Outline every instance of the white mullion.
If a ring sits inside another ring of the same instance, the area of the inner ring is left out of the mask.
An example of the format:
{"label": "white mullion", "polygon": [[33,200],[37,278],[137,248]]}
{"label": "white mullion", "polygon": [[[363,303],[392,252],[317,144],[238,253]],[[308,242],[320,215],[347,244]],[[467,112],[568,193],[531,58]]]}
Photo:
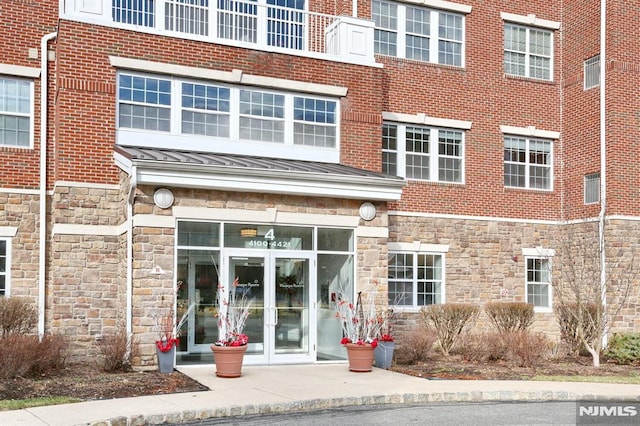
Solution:
{"label": "white mullion", "polygon": [[406,178],[406,158],[407,154],[406,147],[406,133],[407,129],[405,124],[399,124],[397,127],[397,133],[396,131],[397,139],[397,173],[399,177]]}
{"label": "white mullion", "polygon": [[439,60],[439,12],[431,9],[429,14],[430,18],[429,51],[429,62],[438,64]]}
{"label": "white mullion", "polygon": [[530,189],[531,189],[530,174],[531,163],[530,160],[530,139],[526,138],[525,141],[525,188]]}
{"label": "white mullion", "polygon": [[256,23],[256,42],[258,46],[265,47],[268,45],[267,29],[268,27],[268,12],[267,14],[268,6],[265,0],[257,0]]}
{"label": "white mullion", "polygon": [[413,307],[419,307],[418,302],[418,265],[418,253],[414,252],[410,254],[413,258],[413,267],[412,265],[413,271],[412,286],[413,296]]}
{"label": "white mullion", "polygon": [[[182,135],[182,124],[181,117],[182,103],[181,99],[182,93],[181,89],[182,87],[182,81],[177,79],[171,78],[171,92],[170,115],[170,134],[175,135]],[[158,104],[158,107],[162,107],[162,105]]]}
{"label": "white mullion", "polygon": [[396,30],[397,38],[396,37],[397,43],[397,56],[401,58],[406,58],[406,41],[407,37],[406,22],[406,5],[397,4],[397,26]]}
{"label": "white mullion", "polygon": [[230,129],[229,130],[229,139],[232,141],[239,141],[239,133],[240,122],[239,115],[240,115],[239,111],[240,95],[239,97],[240,88],[233,86],[230,89],[230,109],[229,113],[230,117],[229,122]]}
{"label": "white mullion", "polygon": [[210,1],[207,9],[209,26],[208,24],[208,38],[218,40],[219,36],[217,32],[218,22],[218,2]]}
{"label": "white mullion", "polygon": [[294,106],[294,96],[291,94],[284,94],[284,146],[288,147],[294,145],[294,112],[293,114]]}
{"label": "white mullion", "polygon": [[429,128],[429,153],[430,157],[429,168],[430,166],[429,180],[435,182],[439,182],[439,145],[438,147],[439,140],[439,136],[438,129]]}
{"label": "white mullion", "polygon": [[[531,32],[529,28],[525,28],[525,76],[530,78],[532,77],[530,67],[530,63],[531,51],[530,47],[531,39]],[[527,147],[528,145],[528,140],[527,142]]]}

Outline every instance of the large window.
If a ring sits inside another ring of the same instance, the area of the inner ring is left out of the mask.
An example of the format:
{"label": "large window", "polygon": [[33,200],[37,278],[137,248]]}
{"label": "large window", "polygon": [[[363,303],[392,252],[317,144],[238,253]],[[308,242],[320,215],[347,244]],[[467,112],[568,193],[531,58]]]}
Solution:
{"label": "large window", "polygon": [[4,77],[0,77],[0,146],[23,147],[32,147],[33,105],[33,83],[28,80],[19,79]]}
{"label": "large window", "polygon": [[445,11],[429,9],[411,5],[380,0],[372,0],[372,17],[375,23],[375,53],[392,56],[461,67],[463,63],[464,51],[464,15]]}
{"label": "large window", "polygon": [[9,289],[8,266],[8,240],[4,239],[0,239],[0,296],[4,296],[8,294]]}
{"label": "large window", "polygon": [[430,180],[428,181],[462,183],[464,179],[464,134],[461,130],[444,129],[393,123],[383,123],[382,152],[383,173],[401,176],[409,179]]}
{"label": "large window", "polygon": [[542,189],[547,190],[552,189],[552,142],[547,140],[532,139],[520,137],[509,136],[505,136],[504,141],[504,184],[508,187],[515,187],[533,189]]}
{"label": "large window", "polygon": [[[263,144],[265,152],[279,146],[306,149],[310,160],[314,159],[312,149],[322,149],[332,153],[338,151],[338,103],[335,99],[255,88],[155,76],[121,73],[118,79],[118,130],[126,132],[135,131],[139,135],[131,138],[132,143],[145,144],[138,131],[157,135],[148,140],[147,146],[165,141],[160,147],[181,148],[188,142],[191,149],[204,149],[217,152],[216,146],[228,152],[259,155],[264,153],[250,150],[257,144]],[[238,142],[249,143],[249,147],[241,151]],[[182,141],[180,137],[190,137],[193,142]],[[161,135],[174,136],[173,141]],[[233,145],[228,141],[237,141]]]}
{"label": "large window", "polygon": [[505,74],[545,80],[552,80],[552,51],[553,39],[551,31],[507,23],[504,25],[504,70]]}
{"label": "large window", "polygon": [[551,308],[551,294],[550,296],[551,287],[550,258],[531,257],[526,259],[526,297],[527,303],[533,304],[537,308]]}
{"label": "large window", "polygon": [[405,307],[417,307],[444,303],[444,254],[438,254],[407,252],[390,252],[388,262],[388,301],[390,305]]}

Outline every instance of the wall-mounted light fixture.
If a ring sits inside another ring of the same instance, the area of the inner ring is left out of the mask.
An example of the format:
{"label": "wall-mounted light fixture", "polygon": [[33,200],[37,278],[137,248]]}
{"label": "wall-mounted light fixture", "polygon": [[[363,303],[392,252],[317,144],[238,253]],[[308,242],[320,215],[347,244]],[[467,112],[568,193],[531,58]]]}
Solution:
{"label": "wall-mounted light fixture", "polygon": [[257,235],[257,229],[255,228],[241,228],[240,231],[240,236],[244,238],[249,238],[256,237]]}
{"label": "wall-mounted light fixture", "polygon": [[171,207],[174,201],[174,195],[169,189],[165,188],[160,188],[155,191],[154,196],[154,201],[155,205],[163,209],[167,209],[167,208]]}
{"label": "wall-mounted light fixture", "polygon": [[363,220],[368,221],[372,220],[376,215],[376,208],[373,204],[369,202],[365,202],[360,206],[359,211],[360,216]]}

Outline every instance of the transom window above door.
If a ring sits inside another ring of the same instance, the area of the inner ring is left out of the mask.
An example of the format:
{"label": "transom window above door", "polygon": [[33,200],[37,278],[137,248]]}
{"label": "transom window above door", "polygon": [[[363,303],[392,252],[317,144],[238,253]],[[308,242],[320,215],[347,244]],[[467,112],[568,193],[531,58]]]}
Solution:
{"label": "transom window above door", "polygon": [[118,77],[118,144],[176,149],[186,148],[199,151],[296,159],[330,162],[339,162],[339,104],[337,99],[307,94],[276,91],[264,88],[239,86],[212,82],[121,72]]}

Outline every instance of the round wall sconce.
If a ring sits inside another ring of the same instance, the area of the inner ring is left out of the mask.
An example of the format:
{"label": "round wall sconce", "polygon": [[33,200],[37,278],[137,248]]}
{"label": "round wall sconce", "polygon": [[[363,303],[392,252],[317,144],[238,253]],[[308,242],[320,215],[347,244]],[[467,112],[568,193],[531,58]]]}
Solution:
{"label": "round wall sconce", "polygon": [[167,209],[167,208],[171,207],[174,201],[174,195],[169,189],[165,188],[160,188],[155,191],[154,196],[154,201],[155,205],[163,209]]}
{"label": "round wall sconce", "polygon": [[369,202],[365,202],[360,206],[359,211],[360,217],[366,221],[369,221],[375,218],[376,214],[376,208],[373,204]]}

